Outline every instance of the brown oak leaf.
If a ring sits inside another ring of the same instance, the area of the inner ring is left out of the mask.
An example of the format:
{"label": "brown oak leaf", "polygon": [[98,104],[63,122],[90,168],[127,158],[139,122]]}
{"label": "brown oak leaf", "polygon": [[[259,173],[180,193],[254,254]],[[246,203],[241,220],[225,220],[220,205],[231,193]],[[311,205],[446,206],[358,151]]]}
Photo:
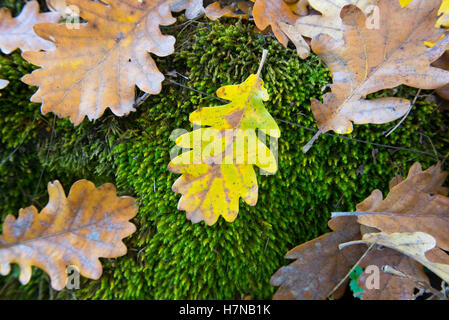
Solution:
{"label": "brown oak leaf", "polygon": [[309,46],[303,37],[312,38],[322,33],[330,35],[335,39],[343,39],[342,26],[343,23],[340,17],[340,11],[345,5],[352,4],[362,9],[365,13],[369,12],[376,0],[308,0],[309,5],[314,9],[322,13],[323,14],[312,14],[299,17],[293,25],[282,22],[280,26],[282,30],[296,46],[298,55],[302,58],[307,58],[310,54],[310,48]]}
{"label": "brown oak leaf", "polygon": [[79,8],[80,16],[88,22],[80,24],[78,29],[56,24],[44,23],[35,26],[34,30],[40,36],[55,43],[56,49],[42,52],[34,51],[24,52],[23,57],[30,62],[42,67],[22,79],[29,85],[39,86],[39,90],[30,99],[34,102],[42,102],[42,113],[54,112],[60,117],[68,117],[77,126],[87,116],[90,120],[99,118],[108,106],[118,117],[134,111],[135,85],[147,93],[158,94],[161,90],[161,83],[164,78],[149,53],[153,53],[159,56],[165,56],[173,53],[175,37],[162,35],[160,26],[169,25],[175,22],[169,8],[170,2],[162,0],[109,0],[98,3],[88,0],[67,0],[67,4]]}
{"label": "brown oak leaf", "polygon": [[428,40],[436,41],[444,33],[443,29],[434,28],[437,16],[440,0],[416,0],[403,9],[397,0],[379,0],[379,29],[366,27],[366,17],[360,9],[353,5],[345,6],[340,13],[343,23],[343,40],[337,40],[325,34],[321,34],[312,40],[312,50],[325,61],[333,75],[333,82],[331,92],[324,94],[323,103],[313,100],[311,105],[319,130],[315,136],[303,149],[305,153],[321,133],[332,130],[338,133],[351,133],[353,128],[352,122],[358,124],[373,123],[380,124],[390,122],[404,115],[410,107],[410,102],[405,99],[390,97],[367,100],[366,95],[388,88],[393,88],[402,84],[423,89],[434,89],[449,83],[449,72],[435,67],[431,67],[431,63],[438,59],[444,52],[449,42],[449,37],[445,37],[432,48],[427,47],[424,42]]}
{"label": "brown oak leaf", "polygon": [[[334,231],[298,246],[289,252],[286,257],[297,260],[289,265],[281,268],[272,276],[271,285],[280,286],[273,299],[325,299],[362,256],[367,249],[366,245],[343,246],[340,252],[339,246],[349,238],[349,243],[370,243],[362,240],[362,236],[367,237],[387,226],[389,232],[414,231],[433,232],[435,239],[440,239],[443,243],[448,240],[441,231],[448,230],[446,218],[441,217],[435,222],[424,221],[412,222],[412,227],[405,226],[409,221],[401,221],[383,220],[384,216],[378,216],[379,223],[367,222],[364,217],[372,218],[372,213],[364,215],[362,211],[353,213],[334,213],[328,225]],[[428,208],[430,213],[432,205],[436,215],[440,210],[449,215],[447,207],[433,207],[439,204],[424,201],[420,194],[425,194],[439,198],[448,193],[448,189],[442,186],[448,174],[441,171],[441,165],[437,164],[423,171],[419,163],[415,163],[410,169],[406,180],[398,177],[393,178],[390,184],[391,190],[383,205],[398,210],[413,210],[417,203],[424,208]],[[423,271],[423,267],[409,256],[391,249],[374,246],[358,264],[363,268],[374,265],[381,269],[383,265],[388,265],[418,281],[428,284],[428,280]],[[380,272],[379,288],[367,288],[368,273],[363,273],[359,279],[360,286],[364,291],[361,298],[366,300],[389,299],[393,300],[404,299],[413,299],[417,283],[391,274]],[[374,191],[372,195],[364,201],[356,206],[357,211],[368,210],[378,210],[373,205],[380,205],[377,195],[378,191]],[[440,249],[430,247],[425,256],[434,262],[441,261],[448,264],[447,255]],[[346,281],[333,293],[333,298],[340,298],[344,292]],[[433,267],[432,262],[421,259]],[[422,226],[415,228],[418,224]]]}
{"label": "brown oak leaf", "polygon": [[18,17],[12,17],[11,12],[5,8],[0,8],[0,49],[4,54],[9,54],[18,48],[23,51],[36,50],[49,50],[54,48],[54,44],[50,41],[41,38],[34,32],[33,27],[35,24],[43,22],[57,22],[59,19],[59,14],[54,12],[39,13],[39,6],[38,1],[34,0],[25,4],[25,5]]}
{"label": "brown oak leaf", "polygon": [[257,28],[263,31],[270,26],[277,40],[285,47],[287,46],[288,42],[288,36],[284,33],[280,27],[280,23],[294,24],[298,16],[293,12],[291,7],[285,2],[281,0],[253,0],[255,3],[253,9],[253,15],[255,23]]}
{"label": "brown oak leaf", "polygon": [[239,2],[235,5],[230,5],[222,7],[219,2],[215,2],[206,7],[205,12],[206,16],[211,20],[215,20],[222,17],[235,18],[249,18],[249,12],[252,7],[252,2],[248,1],[242,1],[244,2]]}
{"label": "brown oak leaf", "polygon": [[[447,176],[447,172],[442,172],[440,163],[422,172],[420,163],[415,163],[410,170],[406,179],[392,187],[384,200],[380,190],[374,190],[371,195],[356,207],[356,212],[350,213],[358,218],[358,223],[389,233],[399,232],[403,233],[424,232],[435,238],[439,248],[449,251],[449,238],[448,234],[449,226],[449,197],[445,196],[448,192],[448,188],[442,186]],[[440,250],[436,249],[425,253],[431,261],[449,264],[449,256]]]}
{"label": "brown oak leaf", "polygon": [[204,13],[203,0],[172,0],[172,2],[170,6],[170,10],[174,12],[179,12],[185,10],[186,10],[185,15],[187,19],[193,19],[203,14]]}
{"label": "brown oak leaf", "polygon": [[135,226],[128,221],[136,215],[138,209],[133,198],[129,197],[117,197],[115,187],[111,184],[106,184],[96,189],[93,183],[86,180],[81,180],[73,184],[67,198],[61,185],[58,181],[48,184],[49,201],[46,207],[39,213],[35,207],[31,206],[20,210],[18,219],[8,214],[3,225],[3,233],[0,237],[0,273],[5,276],[11,271],[10,263],[17,263],[21,270],[19,279],[23,285],[29,282],[33,266],[40,268],[50,275],[52,287],[57,290],[63,289],[66,285],[67,278],[66,267],[70,265],[76,267],[83,276],[93,279],[98,279],[102,273],[102,267],[99,257],[110,258],[118,257],[126,254],[127,249],[122,240],[136,231]]}
{"label": "brown oak leaf", "polygon": [[[366,247],[358,246],[352,246],[339,250],[338,244],[360,238],[360,226],[354,217],[343,217],[330,220],[329,225],[333,231],[296,247],[286,254],[286,259],[298,259],[289,265],[281,268],[272,276],[270,283],[274,286],[280,286],[272,299],[288,300],[293,299],[304,300],[317,300],[326,299],[328,295],[356,262],[366,249]],[[342,285],[338,291],[333,294],[334,298],[338,298],[342,296],[346,285]]]}

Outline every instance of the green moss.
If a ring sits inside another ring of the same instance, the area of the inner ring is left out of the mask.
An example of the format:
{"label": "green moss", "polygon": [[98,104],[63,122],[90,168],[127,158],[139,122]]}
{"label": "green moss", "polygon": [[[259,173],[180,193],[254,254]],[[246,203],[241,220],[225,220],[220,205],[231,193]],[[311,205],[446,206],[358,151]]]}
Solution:
{"label": "green moss", "polygon": [[[52,131],[53,115],[40,116],[38,105],[27,103],[33,90],[18,81],[31,68],[16,55],[2,57],[0,75],[13,82],[0,98],[2,135],[0,149],[1,160],[18,146],[27,132],[25,142],[0,170],[0,206],[2,214],[16,213],[19,208],[34,203],[25,196],[33,193],[41,172],[45,168],[39,192],[44,192],[44,182],[60,179],[67,190],[78,178],[89,178],[98,184],[108,181],[116,184],[121,193],[137,197],[141,208],[135,220],[139,230],[126,241],[130,252],[124,257],[111,260],[103,258],[104,274],[98,281],[83,279],[80,290],[56,294],[48,288],[47,276],[37,271],[29,285],[21,287],[12,275],[0,279],[1,297],[22,298],[48,298],[50,293],[59,298],[100,299],[180,299],[184,298],[223,299],[241,298],[249,295],[253,298],[270,298],[275,289],[268,284],[273,272],[288,262],[282,257],[290,248],[326,232],[331,211],[351,210],[377,187],[386,192],[389,180],[397,173],[405,174],[414,161],[421,161],[426,168],[435,162],[434,157],[413,152],[385,148],[329,136],[321,136],[306,155],[300,150],[314,133],[278,120],[282,135],[279,141],[279,170],[275,176],[258,176],[259,200],[254,208],[241,202],[239,216],[233,224],[220,221],[212,227],[192,223],[176,208],[179,196],[170,190],[177,176],[166,170],[174,143],[169,136],[175,128],[192,129],[187,117],[196,108],[222,104],[214,99],[166,81],[161,94],[150,98],[128,117],[116,118],[110,112],[92,124],[86,120],[78,127],[73,127],[67,120],[57,119]],[[182,19],[176,25],[164,28],[164,33],[177,35],[176,53],[169,57],[155,59],[162,72],[176,71],[186,77],[168,78],[184,85],[212,95],[223,85],[240,83],[257,70],[263,47],[270,51],[262,75],[271,98],[266,107],[275,118],[314,128],[315,124],[310,109],[310,99],[322,97],[321,89],[332,80],[322,61],[315,56],[303,61],[297,57],[294,49],[285,49],[272,38],[254,33],[251,23],[230,20],[224,23],[202,20],[186,25]],[[443,114],[433,105],[420,98],[405,122],[387,139],[383,133],[394,124],[356,126],[351,138],[416,149],[431,150],[430,139],[438,153],[446,153],[449,138],[444,132]],[[388,94],[414,99],[416,89],[401,87],[376,94],[376,96]],[[45,204],[45,197],[40,197],[37,206]]]}

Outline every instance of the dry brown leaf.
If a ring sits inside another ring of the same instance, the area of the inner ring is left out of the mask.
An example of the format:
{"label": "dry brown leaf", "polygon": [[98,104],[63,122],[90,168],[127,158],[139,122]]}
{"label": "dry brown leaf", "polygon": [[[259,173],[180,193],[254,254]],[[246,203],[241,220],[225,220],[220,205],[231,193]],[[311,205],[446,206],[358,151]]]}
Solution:
{"label": "dry brown leaf", "polygon": [[[380,190],[374,190],[370,196],[361,203],[356,206],[357,211],[349,214],[358,217],[358,222],[364,225],[375,228],[386,233],[403,232],[424,232],[429,234],[435,238],[439,247],[449,252],[449,238],[448,234],[449,226],[449,197],[443,196],[448,193],[448,189],[442,186],[447,176],[447,172],[442,172],[440,163],[424,171],[423,172],[419,163],[415,163],[410,170],[408,177],[403,181],[392,187],[392,188],[384,200]],[[427,256],[437,262],[449,263],[449,256],[436,250],[431,252],[432,256]]]}
{"label": "dry brown leaf", "polygon": [[282,30],[296,46],[298,55],[302,58],[307,58],[310,54],[310,48],[302,36],[312,38],[322,33],[327,34],[338,40],[343,39],[343,23],[340,17],[341,9],[346,5],[352,4],[362,9],[365,13],[369,13],[376,0],[308,0],[310,6],[317,11],[322,13],[321,15],[317,14],[299,17],[294,24],[280,23],[280,26]]}
{"label": "dry brown leaf", "polygon": [[[436,67],[446,70],[449,70],[449,53],[447,50],[439,59],[432,64],[435,68]],[[442,98],[446,100],[449,100],[449,84],[448,84],[444,86],[436,89],[435,92]]]}
{"label": "dry brown leaf", "polygon": [[186,10],[185,15],[187,19],[192,19],[196,18],[200,16],[204,13],[203,0],[171,0],[172,2],[170,5],[170,10],[174,12],[180,12],[184,10]]}
{"label": "dry brown leaf", "polygon": [[[219,2],[215,2],[206,7],[205,12],[206,16],[211,20],[215,20],[222,17],[235,18],[245,18],[243,19],[249,18],[249,11],[253,4],[249,1],[245,1],[243,2],[238,2],[236,7],[232,5],[222,7]],[[242,13],[237,12],[239,9]]]}
{"label": "dry brown leaf", "polygon": [[253,9],[253,15],[255,23],[258,29],[263,31],[270,26],[277,40],[285,47],[287,46],[288,42],[288,38],[286,34],[282,31],[280,27],[280,23],[294,24],[298,17],[292,10],[287,3],[281,0],[253,0],[255,3]]}
{"label": "dry brown leaf", "polygon": [[[375,224],[365,222],[359,212],[354,213],[335,213],[329,223],[330,228],[334,231],[299,246],[290,251],[286,257],[298,260],[289,265],[278,270],[271,280],[271,284],[280,287],[273,298],[278,299],[325,299],[331,291],[344,277],[366,250],[367,246],[345,246],[340,253],[338,247],[343,239],[353,239],[348,242],[361,243],[368,243],[360,240],[362,235],[371,234],[380,230],[387,224],[390,228],[388,232],[398,232],[407,222],[402,223],[387,221]],[[440,193],[432,197],[444,197],[443,194],[447,194],[448,189],[442,186],[448,174],[441,171],[441,165],[437,164],[423,171],[419,163],[415,163],[410,169],[406,180],[396,177],[390,182],[391,189],[390,194],[396,197],[396,201],[404,206],[404,210],[414,206],[414,202],[422,202],[419,194]],[[360,261],[360,266],[376,265],[380,268],[384,265],[389,265],[419,281],[427,282],[422,267],[410,258],[395,251],[386,249],[380,250],[375,247]],[[396,277],[390,274],[380,273],[380,290],[364,288],[363,299],[412,299],[416,283]],[[429,259],[428,263],[442,262],[448,264],[447,255],[441,250],[433,247],[426,249],[426,259]],[[377,190],[367,199],[356,206],[357,210],[376,210],[370,206],[377,202]],[[435,222],[441,226],[423,226],[418,230],[448,230],[445,219]],[[342,284],[333,296],[337,298],[343,294],[346,285]],[[394,201],[382,204],[396,209]],[[397,193],[402,193],[409,188],[407,196],[402,197]],[[352,247],[354,251],[343,251]],[[362,282],[367,274],[362,274]],[[444,234],[437,232],[443,239]],[[365,216],[369,218],[373,215],[369,214]],[[421,225],[429,222],[421,221]],[[411,206],[406,206],[407,201]],[[449,215],[446,207],[446,214]]]}
{"label": "dry brown leaf", "polygon": [[410,101],[394,97],[369,100],[364,99],[368,94],[403,84],[424,89],[433,89],[449,83],[449,72],[438,68],[431,67],[430,64],[441,56],[449,43],[449,37],[445,37],[430,49],[423,42],[427,40],[437,40],[444,33],[443,29],[434,28],[437,16],[440,0],[416,0],[403,9],[397,0],[379,0],[379,29],[368,29],[365,24],[366,18],[362,11],[354,5],[345,6],[341,12],[343,23],[343,41],[334,39],[328,35],[321,34],[312,40],[312,48],[327,64],[333,75],[332,91],[324,95],[323,103],[313,99],[311,107],[319,128],[318,134],[302,149],[306,152],[321,133],[332,130],[338,133],[352,133],[352,122],[358,124],[373,123],[380,124],[390,122],[402,116],[409,110]]}
{"label": "dry brown leaf", "polygon": [[49,50],[54,48],[53,43],[37,36],[33,29],[33,26],[38,23],[45,22],[57,22],[59,19],[59,14],[53,12],[39,13],[39,6],[38,1],[34,0],[25,4],[25,5],[18,17],[12,17],[11,12],[5,8],[0,8],[0,49],[4,54],[9,54],[18,48],[23,51],[34,50]]}
{"label": "dry brown leaf", "polygon": [[[379,289],[371,288],[367,288],[367,281],[370,274],[364,271],[358,281],[359,285],[364,291],[361,295],[362,300],[409,300],[414,299],[414,290],[417,288],[415,283],[381,271],[379,273]],[[358,264],[365,270],[369,266],[376,266],[380,271],[384,265],[394,266],[398,270],[407,275],[412,275],[417,281],[428,282],[428,278],[425,273],[422,265],[409,257],[392,249],[386,248],[373,247],[372,251]]]}
{"label": "dry brown leaf", "polygon": [[308,14],[309,12],[308,8],[309,2],[309,0],[284,0],[292,11],[293,13],[299,16],[304,16]]}
{"label": "dry brown leaf", "polygon": [[[360,226],[354,217],[343,217],[343,219],[339,218],[330,220],[329,225],[333,231],[308,242],[300,245],[290,251],[286,256],[287,259],[297,259],[296,261],[287,266],[280,268],[272,277],[270,283],[274,286],[280,286],[273,298],[285,300],[294,299],[304,300],[302,299],[313,300],[326,299],[331,290],[335,287],[357,261],[366,249],[361,246],[349,246],[343,250],[339,250],[338,245],[343,242],[360,239]],[[344,283],[334,295],[335,298],[342,297],[345,286]]]}
{"label": "dry brown leaf", "polygon": [[105,184],[97,189],[93,183],[86,180],[81,180],[73,184],[67,198],[61,185],[58,181],[48,184],[49,201],[46,207],[39,213],[35,207],[31,206],[20,210],[18,219],[8,214],[3,225],[3,233],[0,237],[0,274],[7,275],[10,271],[10,263],[17,263],[21,269],[20,280],[22,284],[29,283],[33,266],[40,268],[50,275],[52,287],[58,291],[65,287],[67,278],[66,267],[70,265],[75,266],[83,276],[93,279],[98,279],[102,273],[102,268],[99,258],[115,258],[126,254],[127,249],[122,240],[135,232],[135,226],[128,221],[136,215],[138,209],[133,198],[129,197],[117,197],[115,187],[111,184]]}
{"label": "dry brown leaf", "polygon": [[87,0],[68,0],[66,4],[77,6],[80,10],[80,16],[89,22],[80,25],[80,29],[70,29],[63,25],[45,23],[37,25],[34,29],[38,35],[48,40],[52,39],[56,46],[55,50],[42,52],[32,51],[23,53],[23,57],[30,62],[42,67],[22,79],[29,85],[39,86],[39,90],[32,96],[31,101],[43,103],[41,108],[43,113],[53,112],[60,117],[68,117],[76,125],[80,124],[86,115],[90,120],[99,118],[108,106],[118,117],[134,111],[135,84],[146,93],[157,94],[161,91],[161,83],[164,78],[149,53],[164,56],[171,54],[174,50],[175,37],[162,35],[159,26],[173,24],[175,20],[170,13],[169,2],[162,0],[107,0],[108,5]]}
{"label": "dry brown leaf", "polygon": [[428,234],[423,232],[407,233],[393,233],[389,234],[382,232],[380,233],[371,233],[363,235],[362,240],[349,242],[340,245],[340,248],[345,248],[352,245],[361,243],[368,244],[374,243],[378,245],[387,247],[398,251],[412,258],[428,268],[446,282],[449,282],[449,264],[434,263],[428,260],[426,256],[426,251],[435,250],[436,242],[435,238]]}

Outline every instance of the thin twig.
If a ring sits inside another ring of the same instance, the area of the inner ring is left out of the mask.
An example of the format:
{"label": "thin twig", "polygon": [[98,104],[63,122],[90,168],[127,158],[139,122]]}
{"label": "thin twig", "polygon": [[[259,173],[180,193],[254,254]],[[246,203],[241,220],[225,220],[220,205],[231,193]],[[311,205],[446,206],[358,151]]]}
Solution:
{"label": "thin twig", "polygon": [[36,119],[36,117],[35,117],[32,122],[28,129],[24,135],[21,141],[17,147],[0,163],[0,167],[10,159],[20,148],[23,144],[30,131],[33,126]]}
{"label": "thin twig", "polygon": [[170,79],[167,79],[165,80],[171,83],[175,84],[186,89],[191,90],[193,91],[201,94],[215,99],[225,103],[229,103],[229,101],[216,97],[206,93],[193,88],[187,86],[183,84],[182,84]]}
{"label": "thin twig", "polygon": [[263,48],[262,56],[258,69],[257,73],[256,74],[258,80],[260,77],[261,72],[263,67],[266,60],[266,58],[268,54],[268,50],[264,49]]}
{"label": "thin twig", "polygon": [[436,296],[440,299],[443,300],[447,300],[446,296],[441,292],[440,292],[434,288],[427,282],[416,279],[416,278],[406,274],[388,265],[384,265],[383,267],[382,265],[382,271],[393,276],[394,276],[413,282],[419,289],[423,289],[424,291],[429,292]]}
{"label": "thin twig", "polygon": [[426,137],[430,142],[431,145],[437,161],[439,161],[439,159],[438,154],[434,145],[430,137],[427,135],[420,132],[421,135]]}
{"label": "thin twig", "polygon": [[409,114],[413,106],[414,106],[421,91],[421,89],[419,89],[415,96],[413,101],[410,106],[407,112],[396,126],[395,126],[386,134],[386,138],[387,137],[399,127],[407,117]]}
{"label": "thin twig", "polygon": [[[380,147],[388,148],[392,149],[405,151],[414,152],[434,157],[434,154],[429,152],[413,149],[402,147],[397,147],[389,145],[381,144],[367,141],[348,137],[340,135],[338,135],[326,132],[322,134],[325,135],[339,138],[362,143]],[[309,131],[317,132],[317,130],[315,129],[310,128],[278,118],[274,118],[275,120],[289,124],[293,126],[296,126]]]}
{"label": "thin twig", "polygon": [[376,243],[372,243],[367,249],[365,252],[353,266],[345,276],[332,290],[327,296],[327,298],[331,298],[330,297],[346,280],[350,275],[352,272],[359,264],[362,260],[370,251]]}
{"label": "thin twig", "polygon": [[45,171],[45,163],[47,162],[49,155],[53,139],[55,127],[56,118],[56,114],[55,113],[53,120],[49,143],[45,160],[45,162],[41,171],[40,176],[33,195],[33,199],[35,197],[38,191],[38,189],[44,173]]}

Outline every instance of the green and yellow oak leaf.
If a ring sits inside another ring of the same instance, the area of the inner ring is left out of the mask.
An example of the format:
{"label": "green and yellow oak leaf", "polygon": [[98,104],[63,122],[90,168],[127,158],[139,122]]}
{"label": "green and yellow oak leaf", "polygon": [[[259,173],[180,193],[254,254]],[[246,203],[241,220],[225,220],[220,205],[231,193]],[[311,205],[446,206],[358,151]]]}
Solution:
{"label": "green and yellow oak leaf", "polygon": [[173,185],[173,191],[182,195],[177,208],[186,211],[188,219],[195,223],[205,220],[206,224],[213,225],[221,215],[228,222],[234,221],[238,214],[240,198],[253,207],[256,203],[258,196],[258,186],[253,164],[269,174],[274,174],[277,170],[277,162],[274,154],[256,134],[256,129],[265,136],[276,138],[280,137],[280,131],[275,121],[264,107],[263,101],[267,101],[269,97],[262,80],[255,75],[251,75],[246,81],[239,85],[230,85],[218,89],[217,96],[232,102],[223,106],[201,108],[191,114],[189,120],[197,126],[207,126],[182,135],[176,140],[176,144],[183,149],[192,149],[174,158],[169,164],[168,169],[173,172],[182,174]]}

